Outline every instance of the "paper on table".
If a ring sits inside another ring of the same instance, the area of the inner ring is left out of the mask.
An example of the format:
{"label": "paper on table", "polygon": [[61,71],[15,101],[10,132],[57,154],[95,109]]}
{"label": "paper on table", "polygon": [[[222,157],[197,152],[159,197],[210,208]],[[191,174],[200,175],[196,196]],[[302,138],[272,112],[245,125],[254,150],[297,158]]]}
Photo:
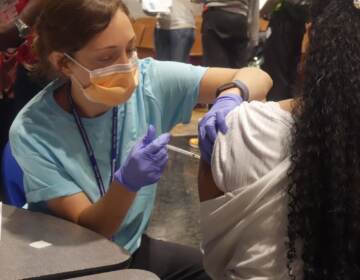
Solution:
{"label": "paper on table", "polygon": [[42,240],[41,241],[37,241],[30,244],[28,245],[36,249],[42,249],[47,247],[52,246],[52,244]]}
{"label": "paper on table", "polygon": [[166,14],[170,13],[170,9],[171,9],[173,0],[142,0],[142,9],[148,12],[153,13],[166,13]]}

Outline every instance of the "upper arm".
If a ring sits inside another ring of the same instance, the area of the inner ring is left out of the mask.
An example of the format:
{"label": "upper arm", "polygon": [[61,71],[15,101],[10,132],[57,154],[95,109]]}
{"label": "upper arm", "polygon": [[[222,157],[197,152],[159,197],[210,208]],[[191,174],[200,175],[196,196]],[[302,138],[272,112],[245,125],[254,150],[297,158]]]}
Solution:
{"label": "upper arm", "polygon": [[212,199],[213,199],[224,194],[216,185],[213,178],[210,166],[202,160],[200,162],[198,174],[198,189],[200,202],[206,201]]}
{"label": "upper arm", "polygon": [[278,102],[281,109],[286,110],[284,111],[292,112],[296,105],[296,103],[294,99],[285,99],[287,100],[283,100]]}
{"label": "upper arm", "polygon": [[82,212],[92,205],[92,204],[85,194],[85,193],[81,192],[76,194],[57,198],[47,201],[47,206],[50,211],[57,216],[65,219],[75,223],[78,223]]}
{"label": "upper arm", "polygon": [[34,153],[28,154],[30,155],[25,154],[21,156],[16,155],[18,161],[24,173],[24,186],[27,199],[28,202],[38,202],[42,201],[46,202],[47,208],[55,215],[70,221],[77,223],[82,212],[92,204],[84,192],[76,184],[62,168],[44,156]]}
{"label": "upper arm", "polygon": [[80,193],[83,191],[66,169],[59,158],[54,153],[51,149],[35,139],[37,137],[28,137],[26,130],[32,130],[35,135],[38,131],[33,127],[25,128],[22,126],[17,125],[16,120],[10,130],[10,142],[12,153],[23,172],[23,179],[25,192],[28,203],[34,203],[43,202],[60,197],[69,196]]}
{"label": "upper arm", "polygon": [[199,100],[202,103],[214,103],[215,95],[217,88],[226,83],[228,83],[234,80],[240,80],[248,87],[249,91],[249,100],[264,100],[267,94],[272,87],[273,86],[273,82],[271,78],[267,73],[260,69],[253,67],[246,67],[239,69],[217,68],[209,68],[203,77],[201,81],[200,87]]}
{"label": "upper arm", "polygon": [[199,102],[207,104],[213,103],[214,99],[215,99],[215,95],[217,88],[226,83],[231,81],[238,70],[226,68],[213,68],[209,68],[206,72],[201,81],[200,85],[199,98]]}

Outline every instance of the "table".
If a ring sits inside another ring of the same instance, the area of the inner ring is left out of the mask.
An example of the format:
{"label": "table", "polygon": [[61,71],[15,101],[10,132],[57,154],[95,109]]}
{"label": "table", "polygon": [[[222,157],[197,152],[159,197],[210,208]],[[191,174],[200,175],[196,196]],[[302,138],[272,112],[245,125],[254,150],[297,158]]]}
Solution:
{"label": "table", "polygon": [[[40,213],[37,213],[26,210],[3,205],[3,213],[2,232],[0,244],[0,279],[65,279],[97,273],[106,272],[126,267],[126,263],[130,255],[115,244],[98,234],[80,226],[62,219]],[[30,246],[30,244],[37,241],[44,241],[53,245],[41,249],[37,249]]]}
{"label": "table", "polygon": [[134,269],[123,269],[125,270],[121,270],[112,272],[104,273],[88,276],[76,278],[72,278],[72,279],[77,280],[161,280],[156,275],[150,272],[142,270]]}

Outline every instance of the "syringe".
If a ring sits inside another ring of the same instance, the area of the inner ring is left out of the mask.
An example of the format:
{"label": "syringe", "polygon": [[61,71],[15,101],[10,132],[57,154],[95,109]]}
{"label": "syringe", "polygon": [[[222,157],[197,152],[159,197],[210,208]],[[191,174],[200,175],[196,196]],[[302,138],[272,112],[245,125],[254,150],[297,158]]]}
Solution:
{"label": "syringe", "polygon": [[172,151],[177,152],[184,155],[189,156],[196,159],[200,159],[200,155],[196,154],[180,148],[176,147],[172,145],[167,145],[167,148]]}

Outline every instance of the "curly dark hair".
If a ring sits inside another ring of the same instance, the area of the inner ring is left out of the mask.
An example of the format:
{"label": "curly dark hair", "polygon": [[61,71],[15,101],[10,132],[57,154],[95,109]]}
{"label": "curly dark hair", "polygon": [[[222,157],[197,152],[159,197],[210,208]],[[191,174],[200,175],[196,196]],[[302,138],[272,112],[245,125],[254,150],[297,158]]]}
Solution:
{"label": "curly dark hair", "polygon": [[[316,10],[317,16],[313,20],[305,69],[305,77],[302,90],[293,114],[294,120],[291,148],[291,167],[289,171],[290,184],[288,190],[289,197],[288,232],[288,263],[290,279],[296,279],[291,268],[296,257],[303,259],[304,280],[336,280],[360,279],[360,81],[360,11],[354,7],[353,0],[328,0],[322,11]],[[303,246],[302,250],[296,250],[295,243],[298,239],[302,241]]]}

